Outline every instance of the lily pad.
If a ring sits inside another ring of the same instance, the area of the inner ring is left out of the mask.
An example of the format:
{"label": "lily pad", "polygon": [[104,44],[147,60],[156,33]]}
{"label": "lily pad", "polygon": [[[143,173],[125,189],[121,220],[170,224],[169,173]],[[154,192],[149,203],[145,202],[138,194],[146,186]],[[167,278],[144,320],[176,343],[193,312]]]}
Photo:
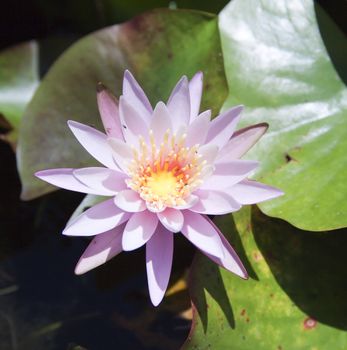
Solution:
{"label": "lily pad", "polygon": [[32,97],[38,85],[39,80],[38,53],[38,45],[36,41],[31,41],[11,47],[0,52],[0,126],[6,131],[11,132],[4,138],[12,143],[16,142],[17,130],[23,114],[25,107]]}
{"label": "lily pad", "polygon": [[60,167],[80,167],[92,165],[93,161],[77,142],[67,128],[66,121],[71,119],[101,128],[96,101],[96,85],[100,81],[106,85],[118,96],[121,92],[122,77],[125,69],[130,69],[146,91],[152,103],[167,99],[170,91],[182,74],[192,77],[199,69],[204,72],[205,91],[202,103],[204,108],[212,108],[215,115],[225,99],[227,90],[223,66],[217,20],[215,16],[196,11],[170,10],[160,9],[143,14],[126,23],[106,28],[91,34],[80,40],[65,52],[55,63],[46,75],[26,111],[24,121],[21,128],[18,158],[18,166],[23,186],[22,199],[31,199],[56,189],[34,178],[33,173],[38,170]]}
{"label": "lily pad", "polygon": [[[266,214],[284,219],[304,230],[321,231],[347,227],[346,203],[347,188],[345,184],[347,171],[347,89],[336,72],[321,38],[312,1],[265,0],[260,2],[255,0],[233,0],[221,13],[219,19],[226,73],[231,92],[223,108],[241,103],[246,106],[243,123],[248,124],[263,122],[268,122],[270,126],[268,133],[248,157],[261,160],[261,168],[256,178],[280,188],[286,193],[282,197],[259,205],[261,209]],[[340,42],[341,49],[346,47],[347,43],[345,39]],[[345,37],[339,32],[333,39]],[[337,26],[330,26],[337,31]]]}
{"label": "lily pad", "polygon": [[193,323],[191,333],[183,349],[224,349],[263,350],[274,349],[278,350],[293,349],[299,350],[314,349],[318,350],[343,349],[347,348],[347,303],[345,298],[347,287],[347,274],[344,261],[344,250],[347,243],[346,229],[341,229],[332,234],[326,234],[322,232],[304,232],[279,219],[271,219],[255,209],[252,218],[250,208],[246,208],[234,215],[234,222],[231,215],[217,218],[216,223],[233,242],[248,270],[251,279],[245,281],[218,267],[200,254],[194,261],[190,285],[193,302]]}

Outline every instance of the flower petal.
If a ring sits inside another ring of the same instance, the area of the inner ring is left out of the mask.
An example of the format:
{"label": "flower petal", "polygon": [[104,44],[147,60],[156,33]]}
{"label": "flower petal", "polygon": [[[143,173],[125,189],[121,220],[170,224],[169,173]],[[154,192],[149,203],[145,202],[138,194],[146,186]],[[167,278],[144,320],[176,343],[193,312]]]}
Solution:
{"label": "flower petal", "polygon": [[190,81],[189,84],[190,104],[191,108],[190,115],[190,122],[191,124],[199,113],[201,100],[203,88],[203,73],[201,72],[197,72]]}
{"label": "flower petal", "polygon": [[98,167],[88,167],[74,170],[73,174],[79,181],[83,183],[87,186],[97,191],[103,195],[114,195],[127,187],[125,181],[127,177],[124,173],[106,168]]}
{"label": "flower petal", "polygon": [[113,137],[123,139],[123,137],[120,120],[118,106],[118,99],[102,84],[100,82],[97,86],[97,100],[99,112],[101,117],[106,134],[110,137]]}
{"label": "flower petal", "polygon": [[192,194],[188,196],[190,197],[185,198],[185,204],[173,207],[178,210],[188,209],[195,205],[198,201],[199,199],[196,195]]}
{"label": "flower petal", "polygon": [[122,126],[123,134],[125,140],[127,144],[132,145],[137,148],[139,144],[139,136],[142,136],[148,142],[148,127],[145,121],[133,106],[122,96],[120,97],[119,108],[120,118]]}
{"label": "flower petal", "polygon": [[183,215],[180,210],[177,210],[173,208],[166,208],[165,210],[157,214],[160,221],[164,227],[168,230],[172,232],[177,232],[181,231],[183,225],[184,219]]}
{"label": "flower petal", "polygon": [[244,279],[248,279],[248,274],[240,259],[235,251],[227,240],[217,227],[211,220],[207,218],[207,219],[214,228],[220,237],[222,242],[222,247],[224,255],[224,258],[219,258],[206,253],[205,254],[212,260],[219,265],[231,272],[235,274]]}
{"label": "flower petal", "polygon": [[218,146],[210,143],[208,144],[206,144],[200,147],[198,151],[199,153],[208,164],[213,164],[218,154]]}
{"label": "flower petal", "polygon": [[124,228],[124,224],[109,231],[100,234],[94,237],[80,258],[76,266],[75,270],[75,274],[80,275],[85,273],[103,264],[123,251],[121,243],[122,239],[122,235]]}
{"label": "flower petal", "polygon": [[69,120],[68,125],[76,138],[87,151],[97,160],[102,164],[107,167],[113,169],[118,169],[113,159],[112,155],[112,151],[107,141],[107,136],[103,133],[93,128],[83,124],[73,121]]}
{"label": "flower petal", "polygon": [[183,212],[184,216],[184,223],[181,231],[183,235],[197,247],[206,253],[218,257],[223,260],[224,254],[221,240],[216,230],[205,216],[187,210]]}
{"label": "flower petal", "polygon": [[110,146],[112,150],[113,157],[115,161],[119,167],[123,172],[127,173],[128,171],[129,164],[133,158],[133,151],[131,147],[124,142],[119,139],[113,138],[109,138],[108,141]]}
{"label": "flower petal", "polygon": [[195,117],[194,119],[189,126],[187,134],[186,143],[186,145],[191,147],[197,144],[202,145],[204,144],[208,132],[210,121],[211,116],[211,112],[212,111],[208,110]]}
{"label": "flower petal", "polygon": [[213,175],[206,179],[200,187],[200,189],[219,190],[224,190],[229,187],[230,187],[244,179],[255,169],[256,169],[259,163],[255,161],[241,160],[234,160],[229,162],[223,163],[216,163]]}
{"label": "flower petal", "polygon": [[127,212],[140,212],[145,210],[146,208],[146,204],[144,200],[140,197],[138,193],[132,190],[128,189],[129,190],[124,190],[120,192],[115,196],[114,201],[116,205],[117,206],[123,210]]}
{"label": "flower petal", "polygon": [[146,95],[143,90],[130,72],[130,71],[126,70],[124,74],[123,85],[123,95],[140,115],[144,117],[145,120],[150,121],[153,110],[151,105]]}
{"label": "flower petal", "polygon": [[255,181],[248,180],[244,180],[231,187],[226,190],[228,194],[229,194],[238,202],[245,205],[248,204],[253,204],[261,202],[278,197],[284,194],[283,192],[278,189]]}
{"label": "flower petal", "polygon": [[53,185],[61,188],[78,192],[86,193],[91,194],[102,195],[99,190],[93,189],[82,183],[72,174],[77,169],[69,168],[60,168],[58,169],[51,169],[35,172],[35,176]]}
{"label": "flower petal", "polygon": [[198,203],[188,210],[202,214],[217,215],[221,215],[233,212],[239,210],[241,207],[241,205],[225,192],[209,190],[198,190],[194,192],[199,198]]}
{"label": "flower petal", "polygon": [[114,205],[113,199],[109,199],[94,206],[84,212],[76,218],[70,222],[68,226],[64,229],[63,233],[64,235],[79,236],[92,236],[112,229],[128,220],[131,214],[123,212],[123,211]]}
{"label": "flower petal", "polygon": [[211,143],[218,146],[220,150],[228,141],[232,135],[240,118],[240,114],[244,106],[238,106],[230,109],[213,119],[210,125],[209,131],[206,138],[206,143]]}
{"label": "flower petal", "polygon": [[181,126],[186,126],[189,124],[190,116],[190,97],[189,93],[188,80],[186,76],[183,76],[179,81],[172,92],[167,104],[168,109],[170,113],[173,130],[176,133]]}
{"label": "flower petal", "polygon": [[153,136],[157,146],[159,146],[163,141],[164,134],[165,134],[168,129],[171,130],[172,128],[170,115],[168,110],[166,106],[163,102],[159,102],[155,107],[153,115],[150,126],[150,130],[153,132]]}
{"label": "flower petal", "polygon": [[268,124],[264,123],[254,125],[236,131],[228,142],[220,151],[217,157],[216,162],[224,162],[228,160],[241,158],[260,138],[264,134],[268,128]]}
{"label": "flower petal", "polygon": [[132,215],[125,227],[122,240],[122,244],[123,250],[128,251],[136,249],[140,247],[146,243],[152,236],[158,224],[158,220],[157,215],[152,213],[148,211],[143,211]]}
{"label": "flower petal", "polygon": [[158,226],[151,239],[146,243],[146,264],[148,284],[150,296],[152,302],[154,306],[157,306],[162,300],[168,285],[171,271],[173,254],[173,234],[161,226]]}

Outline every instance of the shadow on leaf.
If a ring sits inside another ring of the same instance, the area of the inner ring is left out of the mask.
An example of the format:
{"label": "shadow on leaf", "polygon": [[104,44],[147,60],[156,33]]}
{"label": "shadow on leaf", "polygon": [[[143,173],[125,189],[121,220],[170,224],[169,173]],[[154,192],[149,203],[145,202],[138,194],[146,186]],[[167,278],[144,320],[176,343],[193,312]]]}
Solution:
{"label": "shadow on leaf", "polygon": [[253,231],[256,243],[280,286],[300,309],[315,320],[333,327],[347,330],[347,301],[346,297],[347,289],[347,271],[345,267],[345,252],[347,244],[347,230],[343,229],[329,232],[310,232],[300,230],[281,220],[268,218],[257,209],[253,210]]}

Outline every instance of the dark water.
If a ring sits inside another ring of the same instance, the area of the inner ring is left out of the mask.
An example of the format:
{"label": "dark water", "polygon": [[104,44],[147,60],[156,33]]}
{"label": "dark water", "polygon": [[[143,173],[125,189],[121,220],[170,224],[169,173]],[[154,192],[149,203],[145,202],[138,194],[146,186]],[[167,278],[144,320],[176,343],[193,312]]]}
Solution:
{"label": "dark water", "polygon": [[[81,276],[74,275],[73,271],[79,257],[88,243],[88,239],[64,237],[60,233],[71,213],[83,196],[67,191],[60,191],[30,202],[20,202],[18,198],[20,189],[13,153],[7,145],[0,143],[0,191],[0,350],[68,350],[141,349],[178,349],[187,336],[191,322],[179,316],[181,312],[189,308],[190,303],[187,291],[180,292],[166,298],[158,308],[154,308],[150,302],[147,289],[144,249],[122,254],[96,270]],[[173,272],[170,285],[174,284],[187,270],[193,255],[193,249],[183,239],[177,238],[175,242],[175,256]]]}

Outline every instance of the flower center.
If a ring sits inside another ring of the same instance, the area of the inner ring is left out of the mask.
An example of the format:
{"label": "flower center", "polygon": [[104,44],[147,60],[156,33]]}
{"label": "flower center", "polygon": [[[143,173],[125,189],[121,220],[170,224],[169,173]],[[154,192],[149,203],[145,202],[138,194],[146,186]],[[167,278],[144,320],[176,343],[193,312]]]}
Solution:
{"label": "flower center", "polygon": [[170,130],[167,130],[160,144],[156,143],[152,131],[149,132],[150,143],[146,143],[142,137],[139,138],[140,145],[139,149],[133,149],[134,157],[129,167],[129,171],[130,179],[127,180],[127,185],[133,190],[138,192],[143,199],[147,202],[147,205],[157,211],[166,207],[185,206],[187,197],[202,183],[201,176],[201,171],[206,163],[198,152],[199,145],[191,147],[185,147],[186,134],[171,135]]}

